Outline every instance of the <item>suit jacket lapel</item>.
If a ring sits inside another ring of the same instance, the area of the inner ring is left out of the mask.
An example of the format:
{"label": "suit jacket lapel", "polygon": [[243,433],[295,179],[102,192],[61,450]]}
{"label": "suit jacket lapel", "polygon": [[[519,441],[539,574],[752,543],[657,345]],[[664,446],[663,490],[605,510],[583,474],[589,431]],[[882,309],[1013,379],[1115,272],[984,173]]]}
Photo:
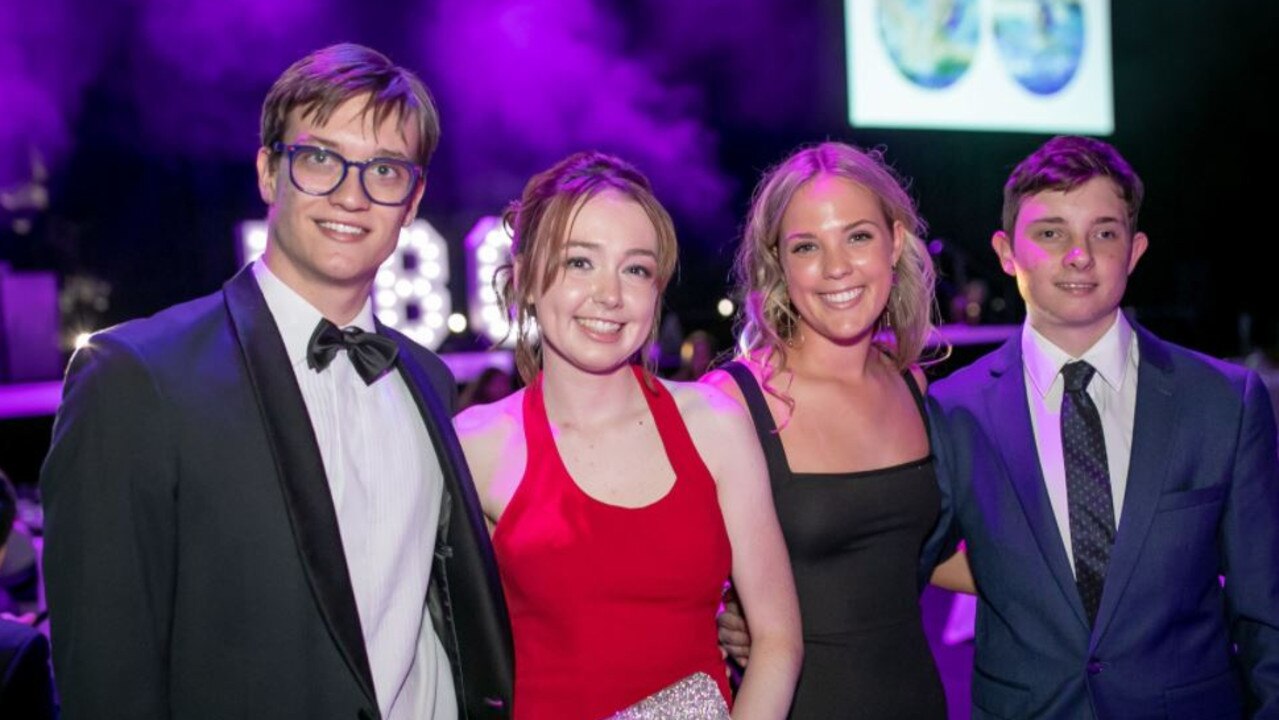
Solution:
{"label": "suit jacket lapel", "polygon": [[1087,626],[1087,621],[1061,535],[1047,493],[1028,406],[1020,345],[1021,334],[1017,334],[1004,345],[991,369],[992,380],[986,389],[987,422],[1000,447],[1000,456],[1005,460],[1005,470],[1028,520],[1032,533],[1053,576],[1081,624]]}
{"label": "suit jacket lapel", "polygon": [[334,506],[316,439],[279,331],[251,271],[246,267],[224,286],[225,302],[264,421],[296,544],[319,609],[344,658],[371,702],[376,706],[376,696]]}
{"label": "suit jacket lapel", "polygon": [[1139,349],[1138,383],[1132,445],[1125,497],[1107,571],[1092,643],[1094,649],[1106,629],[1136,565],[1152,522],[1162,489],[1170,453],[1167,446],[1178,421],[1178,409],[1174,400],[1171,359],[1162,342],[1134,323]]}

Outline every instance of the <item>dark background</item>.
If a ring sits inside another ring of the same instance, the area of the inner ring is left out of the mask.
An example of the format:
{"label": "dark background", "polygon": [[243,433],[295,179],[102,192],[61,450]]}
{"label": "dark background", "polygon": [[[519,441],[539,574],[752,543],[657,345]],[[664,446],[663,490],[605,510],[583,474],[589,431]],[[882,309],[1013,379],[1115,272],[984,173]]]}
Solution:
{"label": "dark background", "polygon": [[[421,213],[454,242],[454,308],[464,304],[460,240],[475,221],[515,196],[526,177],[573,150],[592,146],[621,153],[649,172],[681,231],[682,267],[666,301],[686,329],[707,328],[725,343],[731,326],[715,314],[748,195],[760,172],[800,144],[828,138],[885,148],[888,160],[906,177],[935,238],[945,239],[943,294],[956,279],[985,278],[1006,308],[986,307],[989,320],[1015,323],[1022,316],[1014,285],[998,270],[988,240],[999,221],[1002,182],[1013,165],[1049,136],[1028,134],[850,129],[846,117],[842,2],[485,2],[392,0],[376,3],[221,0],[20,3],[0,0],[0,21],[19,19],[0,31],[1,188],[24,181],[24,147],[38,150],[47,171],[47,208],[0,212],[0,262],[106,282],[106,309],[79,309],[98,328],[214,290],[235,271],[235,224],[264,213],[253,182],[258,110],[271,81],[290,62],[313,48],[341,39],[362,42],[421,72],[443,111],[444,134]],[[1262,259],[1272,203],[1273,121],[1261,108],[1275,89],[1274,32],[1279,13],[1272,1],[1111,0],[1116,130],[1110,137],[1144,178],[1149,192],[1140,223],[1152,241],[1126,296],[1140,321],[1169,338],[1219,356],[1248,350],[1239,328],[1246,314],[1260,330],[1275,325],[1272,266]],[[18,233],[10,221],[20,216],[30,225]]]}

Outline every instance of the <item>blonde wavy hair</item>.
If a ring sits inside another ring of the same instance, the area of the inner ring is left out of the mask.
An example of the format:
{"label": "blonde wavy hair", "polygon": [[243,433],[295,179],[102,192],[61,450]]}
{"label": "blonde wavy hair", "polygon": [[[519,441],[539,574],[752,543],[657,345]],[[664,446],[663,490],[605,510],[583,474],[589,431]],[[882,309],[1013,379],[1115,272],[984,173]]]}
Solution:
{"label": "blonde wavy hair", "polygon": [[[508,313],[516,339],[515,357],[517,369],[525,383],[530,383],[541,369],[541,342],[534,334],[535,314],[533,297],[547,291],[559,277],[563,269],[562,254],[577,213],[590,198],[607,191],[616,192],[637,203],[654,225],[657,236],[657,264],[655,280],[658,293],[647,345],[656,342],[661,310],[661,296],[675,270],[678,250],[675,230],[670,216],[654,195],[648,179],[632,165],[614,156],[598,152],[578,152],[529,179],[520,199],[509,206],[503,216],[503,222],[513,239],[510,261],[497,268],[493,281],[499,300]],[[652,384],[656,360],[645,355],[646,381]]]}
{"label": "blonde wavy hair", "polygon": [[[895,280],[886,305],[879,318],[874,343],[901,371],[920,362],[935,325],[937,311],[934,291],[935,273],[932,259],[920,239],[927,229],[903,183],[885,162],[881,150],[865,150],[841,142],[826,142],[797,150],[764,174],[755,190],[734,265],[735,291],[741,306],[737,329],[739,355],[760,360],[766,389],[792,406],[791,398],[771,387],[768,379],[786,368],[788,344],[796,333],[800,316],[790,299],[779,252],[782,217],[796,193],[806,183],[821,175],[846,178],[874,194],[890,226],[899,222],[907,233],[902,252],[894,270]],[[774,355],[777,359],[776,367],[770,362]]]}

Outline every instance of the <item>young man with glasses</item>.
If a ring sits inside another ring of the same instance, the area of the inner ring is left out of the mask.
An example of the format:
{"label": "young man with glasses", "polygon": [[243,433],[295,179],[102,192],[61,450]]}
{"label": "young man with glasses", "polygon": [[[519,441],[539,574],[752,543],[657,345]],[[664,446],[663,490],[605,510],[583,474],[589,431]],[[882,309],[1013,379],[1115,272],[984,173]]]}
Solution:
{"label": "young man with glasses", "polygon": [[415,215],[439,132],[437,111],[418,78],[366,47],[339,44],[316,52],[292,65],[275,83],[264,104],[257,168],[260,192],[269,209],[267,252],[215,294],[97,334],[72,362],[42,479],[46,511],[46,569],[56,672],[67,718],[494,718],[510,716],[511,648],[505,608],[478,502],[449,421],[457,395],[454,380],[439,358],[373,319],[369,295],[375,275]]}

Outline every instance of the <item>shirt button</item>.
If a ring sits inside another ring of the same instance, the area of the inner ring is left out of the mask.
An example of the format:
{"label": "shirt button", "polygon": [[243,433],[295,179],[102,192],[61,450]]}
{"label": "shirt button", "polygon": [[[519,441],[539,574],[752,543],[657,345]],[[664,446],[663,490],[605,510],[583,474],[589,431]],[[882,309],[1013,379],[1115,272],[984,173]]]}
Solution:
{"label": "shirt button", "polygon": [[1097,675],[1101,673],[1104,667],[1104,663],[1095,659],[1090,659],[1086,666],[1086,670],[1089,675]]}

